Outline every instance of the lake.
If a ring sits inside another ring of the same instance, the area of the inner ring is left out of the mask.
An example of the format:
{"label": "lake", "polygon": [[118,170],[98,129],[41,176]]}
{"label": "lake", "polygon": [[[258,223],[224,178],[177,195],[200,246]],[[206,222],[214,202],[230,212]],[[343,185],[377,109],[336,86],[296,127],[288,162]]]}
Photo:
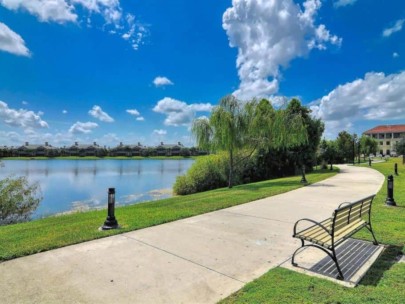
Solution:
{"label": "lake", "polygon": [[43,198],[32,218],[38,218],[59,213],[75,211],[82,211],[107,207],[107,192],[110,187],[116,189],[116,206],[124,205],[165,198],[172,196],[172,187],[177,176],[185,173],[194,161],[190,159],[172,160],[156,160],[152,159],[136,160],[116,160],[112,159],[98,160],[5,160],[1,162],[5,165],[0,168],[0,179],[11,175],[16,176],[26,176],[30,182],[39,182]]}

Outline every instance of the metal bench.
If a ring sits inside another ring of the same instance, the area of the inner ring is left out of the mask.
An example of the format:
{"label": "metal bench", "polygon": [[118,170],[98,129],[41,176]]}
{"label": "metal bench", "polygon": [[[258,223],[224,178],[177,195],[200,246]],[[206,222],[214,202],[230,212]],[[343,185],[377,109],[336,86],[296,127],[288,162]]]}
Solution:
{"label": "metal bench", "polygon": [[[373,245],[379,245],[374,235],[371,224],[371,207],[373,199],[375,195],[370,196],[352,203],[342,203],[333,213],[331,217],[321,222],[317,222],[313,220],[305,218],[297,221],[294,226],[294,232],[293,237],[300,239],[302,243],[301,247],[296,250],[292,257],[292,266],[299,266],[294,261],[295,256],[303,247],[313,247],[321,249],[331,257],[337,267],[338,273],[338,279],[343,280],[344,277],[338,262],[336,254],[336,247],[343,243],[347,239],[361,229],[365,227],[371,232],[374,240]],[[304,221],[314,224],[302,230],[297,231],[298,224]],[[305,241],[307,241],[313,244],[305,244]]]}

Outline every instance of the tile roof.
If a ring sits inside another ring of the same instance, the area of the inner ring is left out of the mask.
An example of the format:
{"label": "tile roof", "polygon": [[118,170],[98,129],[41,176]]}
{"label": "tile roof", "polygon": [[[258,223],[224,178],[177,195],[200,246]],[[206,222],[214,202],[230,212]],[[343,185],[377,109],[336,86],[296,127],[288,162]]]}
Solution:
{"label": "tile roof", "polygon": [[405,124],[401,124],[403,125],[381,125],[368,130],[363,133],[365,134],[386,133],[405,133]]}

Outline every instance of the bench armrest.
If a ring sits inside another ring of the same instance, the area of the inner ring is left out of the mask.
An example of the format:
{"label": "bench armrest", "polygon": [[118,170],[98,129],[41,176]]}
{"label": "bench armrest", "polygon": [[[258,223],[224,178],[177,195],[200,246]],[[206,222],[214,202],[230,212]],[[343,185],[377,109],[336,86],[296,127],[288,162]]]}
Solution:
{"label": "bench armrest", "polygon": [[[293,236],[294,238],[297,233],[296,229],[299,222],[303,221],[307,221],[312,223],[320,227],[324,230],[329,234],[330,234],[330,231],[323,225],[322,224],[310,219],[304,218],[305,219],[301,219],[296,222],[294,226],[294,232]],[[310,228],[309,226],[307,229]]]}
{"label": "bench armrest", "polygon": [[351,202],[345,202],[341,203],[338,207],[338,209],[342,207],[343,205],[347,204],[351,204]]}

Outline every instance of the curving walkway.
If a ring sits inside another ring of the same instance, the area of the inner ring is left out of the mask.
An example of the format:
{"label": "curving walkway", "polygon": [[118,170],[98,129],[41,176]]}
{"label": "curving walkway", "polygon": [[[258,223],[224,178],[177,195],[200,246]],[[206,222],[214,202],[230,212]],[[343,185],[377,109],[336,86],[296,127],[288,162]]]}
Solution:
{"label": "curving walkway", "polygon": [[383,183],[385,177],[375,170],[364,167],[355,167],[342,165],[340,174],[325,181],[283,194],[222,210],[162,225],[46,252],[5,262],[0,264],[0,303],[215,303],[289,258],[300,243],[291,237],[293,226],[296,220],[305,217],[322,220],[330,215],[337,205],[345,201],[353,201],[377,192]]}

